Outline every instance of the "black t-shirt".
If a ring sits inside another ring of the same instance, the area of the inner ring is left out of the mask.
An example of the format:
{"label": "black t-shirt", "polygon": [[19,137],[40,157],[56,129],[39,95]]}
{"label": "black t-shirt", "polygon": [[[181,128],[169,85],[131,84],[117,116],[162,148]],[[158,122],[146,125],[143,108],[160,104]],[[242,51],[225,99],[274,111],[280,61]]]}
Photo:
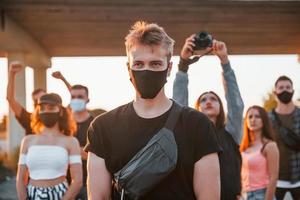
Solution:
{"label": "black t-shirt", "polygon": [[[280,137],[279,132],[280,131],[277,123],[277,121],[275,126],[273,126],[275,134],[275,138],[279,151],[280,162],[279,165],[279,180],[290,181],[291,179],[290,159],[291,155],[293,154],[293,150],[289,149],[285,144]],[[279,119],[284,126],[292,130],[293,130],[293,126],[294,118],[293,120],[294,113],[293,111],[293,113],[285,115],[277,113]]]}
{"label": "black t-shirt", "polygon": [[[90,124],[93,121],[94,117],[90,116],[88,119],[83,122],[77,123],[77,131],[74,135],[78,140],[81,147],[84,147],[86,145],[87,141],[87,131]],[[86,160],[82,160],[83,174],[83,185],[86,185],[87,173],[87,162]]]}
{"label": "black t-shirt", "polygon": [[[151,138],[154,135],[163,127],[168,117],[170,110],[160,116],[149,119],[142,118],[137,115],[133,107],[133,102],[124,105],[98,117],[92,123],[88,132],[88,142],[84,150],[92,152],[105,160],[106,167],[111,174],[113,174],[122,168],[138,151],[144,147]],[[215,130],[213,125],[205,115],[191,108],[184,107],[178,120],[174,130],[175,139],[178,147],[178,159],[176,169],[160,183],[148,194],[143,199],[161,200],[172,199],[195,199],[193,188],[193,178],[194,164],[204,156],[208,154],[218,152],[221,150],[217,140]],[[112,199],[119,199],[119,195],[114,189]]]}
{"label": "black t-shirt", "polygon": [[224,127],[222,128],[217,130],[217,135],[221,146],[223,150],[219,155],[220,170],[221,180],[221,200],[235,200],[238,195],[240,195],[241,191],[241,179],[240,177],[242,160],[241,155],[239,150],[239,146],[233,139],[231,134],[226,131]]}
{"label": "black t-shirt", "polygon": [[33,132],[31,128],[31,117],[32,113],[30,113],[27,111],[22,107],[21,109],[21,113],[19,117],[15,116],[20,125],[25,129],[25,133],[26,135],[31,134],[33,134]]}

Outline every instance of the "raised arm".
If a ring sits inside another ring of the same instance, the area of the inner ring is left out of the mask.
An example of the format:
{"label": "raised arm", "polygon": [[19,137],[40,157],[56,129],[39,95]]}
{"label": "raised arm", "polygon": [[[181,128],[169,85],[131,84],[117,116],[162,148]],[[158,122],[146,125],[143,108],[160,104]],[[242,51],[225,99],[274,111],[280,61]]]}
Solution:
{"label": "raised arm", "polygon": [[189,66],[190,65],[198,61],[200,57],[198,56],[191,58],[193,55],[193,47],[195,46],[194,42],[194,38],[195,34],[193,34],[185,40],[185,43],[181,50],[179,63],[178,66],[178,71],[175,78],[173,85],[173,99],[180,104],[184,106],[188,106],[189,102],[189,92],[188,88],[189,80],[187,72],[188,72]]}
{"label": "raised arm", "polygon": [[110,200],[111,194],[111,187],[112,181],[111,176],[106,167],[104,159],[99,157],[95,154],[91,152],[88,152],[87,168],[88,168],[87,186],[88,190],[88,199],[91,200]]}
{"label": "raised arm", "polygon": [[71,91],[72,86],[71,85],[65,78],[61,73],[60,71],[56,71],[52,73],[52,76],[57,79],[64,81],[63,82],[66,86],[69,91]]}
{"label": "raised arm", "polygon": [[16,117],[20,117],[21,116],[22,108],[24,109],[20,103],[15,99],[15,80],[16,74],[22,70],[23,70],[23,67],[21,63],[16,61],[14,62],[12,62],[9,67],[8,80],[7,91],[7,95],[6,97],[8,102],[11,109],[14,113]]}
{"label": "raised arm", "polygon": [[225,93],[225,97],[227,102],[227,120],[225,128],[232,136],[236,143],[239,145],[242,137],[242,129],[243,113],[244,105],[236,79],[235,74],[232,68],[228,59],[227,49],[225,43],[220,41],[213,41],[213,50],[212,52],[218,56],[221,62],[222,67],[223,71],[223,84]]}

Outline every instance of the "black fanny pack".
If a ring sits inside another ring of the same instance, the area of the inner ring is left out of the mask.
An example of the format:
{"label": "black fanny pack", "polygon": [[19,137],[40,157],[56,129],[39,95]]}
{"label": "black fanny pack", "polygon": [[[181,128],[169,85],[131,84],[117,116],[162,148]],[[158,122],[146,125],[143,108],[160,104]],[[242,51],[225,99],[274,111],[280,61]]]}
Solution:
{"label": "black fanny pack", "polygon": [[294,131],[289,128],[286,127],[282,125],[281,121],[278,116],[274,109],[273,108],[272,112],[278,125],[279,131],[279,135],[285,145],[289,148],[295,151],[300,151],[300,136],[294,132]]}
{"label": "black fanny pack", "polygon": [[141,150],[120,170],[114,174],[114,186],[121,195],[122,200],[125,194],[128,197],[135,200],[143,196],[150,191],[160,182],[175,169],[177,162],[177,146],[173,132],[175,126],[181,111],[182,107],[176,103],[174,101],[166,123],[163,128],[159,130]]}

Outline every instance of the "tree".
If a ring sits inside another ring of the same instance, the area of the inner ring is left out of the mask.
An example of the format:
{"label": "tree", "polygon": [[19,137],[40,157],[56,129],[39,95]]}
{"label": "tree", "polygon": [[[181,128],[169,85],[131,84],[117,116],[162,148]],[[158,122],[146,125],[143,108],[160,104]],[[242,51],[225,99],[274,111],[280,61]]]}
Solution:
{"label": "tree", "polygon": [[263,98],[263,106],[268,113],[270,111],[277,106],[277,104],[275,96],[273,92],[271,91],[270,93],[269,91],[266,98]]}

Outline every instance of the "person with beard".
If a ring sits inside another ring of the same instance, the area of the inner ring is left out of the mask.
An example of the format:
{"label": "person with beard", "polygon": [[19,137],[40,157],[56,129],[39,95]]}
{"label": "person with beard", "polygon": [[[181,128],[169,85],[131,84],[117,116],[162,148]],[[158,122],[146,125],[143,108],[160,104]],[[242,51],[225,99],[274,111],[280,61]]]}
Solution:
{"label": "person with beard", "polygon": [[[127,67],[130,79],[136,91],[135,99],[131,102],[121,106],[98,117],[91,123],[88,132],[88,142],[85,148],[88,153],[88,189],[89,199],[111,199],[116,200],[121,198],[130,199],[126,192],[121,194],[117,187],[112,187],[112,177],[136,155],[159,130],[163,128],[173,107],[178,105],[164,94],[164,86],[172,67],[171,57],[173,53],[174,42],[161,27],[155,24],[138,21],[134,25],[125,39],[125,43],[128,60]],[[202,199],[216,200],[220,198],[220,183],[218,154],[221,150],[218,144],[213,125],[205,115],[190,108],[183,107],[173,130],[177,151],[177,163],[172,172],[152,187],[150,192],[143,195],[138,199],[144,200],[151,199],[160,200],[173,199],[171,200]]]}
{"label": "person with beard", "polygon": [[[19,200],[49,199],[59,200],[62,199],[74,199],[82,185],[82,168],[79,143],[72,135],[76,130],[76,125],[69,110],[62,106],[62,101],[59,95],[53,93],[43,95],[39,98],[38,103],[35,109],[32,117],[31,126],[35,134],[25,136],[22,140],[19,159],[16,185]],[[69,164],[72,181],[69,187],[66,179],[66,175]],[[28,183],[27,180],[27,173],[30,178]]]}
{"label": "person with beard", "polygon": [[[30,125],[32,113],[28,112],[15,98],[15,80],[16,74],[22,70],[23,70],[23,67],[21,63],[17,61],[11,62],[9,68],[8,78],[7,93],[7,97],[6,97],[9,104],[9,106],[14,113],[16,118],[21,126],[25,129],[25,133],[26,135],[31,134],[33,134],[33,132]],[[47,92],[43,89],[40,88],[36,89],[32,92],[32,99],[34,103],[34,107],[36,107],[38,98],[45,94]]]}
{"label": "person with beard", "polygon": [[199,60],[202,55],[193,55],[197,53],[204,54],[210,52],[219,58],[223,72],[222,74],[227,108],[226,123],[225,120],[225,114],[222,101],[216,93],[212,91],[208,91],[201,94],[198,98],[195,105],[195,109],[203,113],[212,121],[216,128],[219,141],[223,151],[219,156],[221,181],[221,200],[233,200],[238,198],[241,193],[241,182],[240,178],[241,166],[242,161],[239,146],[242,135],[242,127],[244,103],[243,103],[235,75],[234,71],[231,67],[228,57],[227,48],[225,43],[221,41],[215,40],[212,41],[212,46],[198,52],[194,52],[195,42],[195,34],[194,34],[187,38],[180,54],[180,61],[178,65],[178,71],[175,78],[173,86],[173,96],[174,100],[183,105],[188,106],[188,73],[189,66]]}
{"label": "person with beard", "polygon": [[[298,200],[300,199],[300,109],[293,103],[292,98],[294,93],[293,84],[292,80],[286,76],[280,76],[275,83],[275,87],[274,94],[276,95],[277,107],[270,112],[269,111],[269,116],[273,124],[275,131],[275,139],[277,143],[279,150],[280,155],[279,178],[277,182],[276,196],[277,200],[282,200],[288,191],[292,194],[293,199]],[[291,140],[294,143],[291,146]],[[292,136],[292,140],[290,136]]]}

